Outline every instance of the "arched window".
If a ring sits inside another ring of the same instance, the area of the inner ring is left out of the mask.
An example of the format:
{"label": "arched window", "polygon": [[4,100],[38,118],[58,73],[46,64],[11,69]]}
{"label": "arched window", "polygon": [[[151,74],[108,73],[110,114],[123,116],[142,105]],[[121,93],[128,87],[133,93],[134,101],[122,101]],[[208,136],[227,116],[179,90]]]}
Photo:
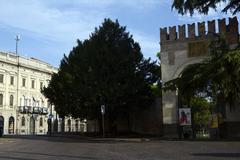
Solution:
{"label": "arched window", "polygon": [[3,94],[0,94],[0,106],[4,105],[3,104]]}
{"label": "arched window", "polygon": [[9,119],[9,127],[8,129],[9,131],[8,130],[9,134],[13,134],[14,132],[14,119],[15,118],[11,117]]}
{"label": "arched window", "polygon": [[23,116],[21,121],[21,125],[24,126],[25,126],[25,117]]}
{"label": "arched window", "polygon": [[14,98],[13,95],[10,95],[10,106],[12,107],[13,106],[13,102]]}
{"label": "arched window", "polygon": [[43,119],[44,118],[40,117],[39,124],[40,127],[44,126],[43,125]]}

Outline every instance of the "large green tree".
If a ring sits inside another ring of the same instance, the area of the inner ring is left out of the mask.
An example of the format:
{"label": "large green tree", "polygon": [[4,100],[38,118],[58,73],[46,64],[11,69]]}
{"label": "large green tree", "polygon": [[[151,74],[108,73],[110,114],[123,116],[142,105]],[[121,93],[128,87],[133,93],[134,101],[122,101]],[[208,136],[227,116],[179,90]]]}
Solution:
{"label": "large green tree", "polygon": [[172,6],[172,8],[176,9],[179,12],[177,13],[183,14],[190,13],[191,15],[195,12],[193,11],[198,11],[199,13],[208,14],[208,13],[211,8],[216,10],[220,3],[225,3],[226,5],[222,11],[222,12],[226,12],[225,13],[229,11],[232,12],[233,15],[239,12],[240,10],[240,1],[238,0],[174,0]]}
{"label": "large green tree", "polygon": [[195,97],[191,98],[190,105],[192,110],[194,125],[195,123],[195,129],[200,130],[208,128],[210,116],[211,116],[212,107],[212,103],[207,101],[208,100],[202,97],[198,96],[199,97]]}
{"label": "large green tree", "polygon": [[43,90],[44,95],[48,98],[51,103],[55,105],[56,111],[62,116],[71,115],[69,116],[91,119],[100,119],[101,115],[100,108],[101,104],[106,106],[106,115],[109,123],[113,123],[120,114],[128,118],[130,112],[135,112],[138,107],[147,106],[152,100],[154,98],[151,86],[156,83],[159,79],[158,73],[160,69],[156,62],[153,62],[149,59],[145,59],[142,54],[139,45],[126,30],[126,27],[121,27],[117,20],[114,22],[109,19],[105,19],[101,26],[95,29],[94,33],[91,34],[89,39],[82,41],[77,40],[77,46],[73,48],[68,56],[65,55],[61,62],[59,72],[53,75],[48,87]]}

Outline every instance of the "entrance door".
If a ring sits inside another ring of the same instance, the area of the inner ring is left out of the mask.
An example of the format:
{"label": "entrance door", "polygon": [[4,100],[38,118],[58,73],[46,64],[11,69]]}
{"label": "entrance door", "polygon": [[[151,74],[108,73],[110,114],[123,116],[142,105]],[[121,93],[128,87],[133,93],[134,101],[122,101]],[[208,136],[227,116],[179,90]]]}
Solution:
{"label": "entrance door", "polygon": [[30,134],[35,134],[35,121],[34,117],[31,117],[30,120]]}
{"label": "entrance door", "polygon": [[68,132],[71,132],[71,120],[69,118],[68,123]]}
{"label": "entrance door", "polygon": [[10,117],[9,120],[8,133],[10,134],[14,134],[14,117]]}
{"label": "entrance door", "polygon": [[79,129],[78,125],[79,127],[79,121],[77,119],[75,122],[75,131],[78,132],[79,131],[78,127]]}
{"label": "entrance door", "polygon": [[1,137],[4,132],[4,120],[3,116],[0,116],[0,135]]}
{"label": "entrance door", "polygon": [[58,132],[58,119],[55,119],[54,122],[54,132]]}

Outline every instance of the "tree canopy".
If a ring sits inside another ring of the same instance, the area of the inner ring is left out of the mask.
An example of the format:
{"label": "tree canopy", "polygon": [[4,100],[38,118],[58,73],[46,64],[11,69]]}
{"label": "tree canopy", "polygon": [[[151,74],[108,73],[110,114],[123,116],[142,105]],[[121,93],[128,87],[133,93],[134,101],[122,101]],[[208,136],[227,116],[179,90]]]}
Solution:
{"label": "tree canopy", "polygon": [[223,2],[227,4],[222,11],[222,12],[226,12],[225,13],[229,11],[232,12],[233,15],[239,12],[240,10],[240,1],[238,0],[174,0],[172,6],[172,8],[176,9],[179,12],[177,13],[184,14],[189,13],[192,15],[196,9],[199,13],[208,14],[208,13],[210,9],[214,9],[216,10],[218,6],[222,3],[223,5]]}
{"label": "tree canopy", "polygon": [[100,108],[101,104],[106,106],[106,115],[114,119],[119,112],[129,113],[135,108],[149,104],[154,97],[151,87],[154,84],[159,81],[159,67],[157,63],[143,57],[139,44],[135,42],[132,36],[126,31],[126,27],[120,26],[118,21],[113,22],[111,19],[105,19],[101,26],[98,27],[90,36],[90,38],[83,41],[77,40],[77,46],[72,49],[68,56],[64,55],[60,65],[59,72],[53,75],[48,87],[43,89],[43,93],[55,107],[57,112],[62,116],[68,116],[92,119],[97,119],[101,116]]}
{"label": "tree canopy", "polygon": [[195,125],[198,129],[207,128],[207,127],[209,123],[210,115],[211,115],[212,103],[208,102],[205,98],[201,97],[192,97],[190,101],[190,105],[192,110],[194,123]]}

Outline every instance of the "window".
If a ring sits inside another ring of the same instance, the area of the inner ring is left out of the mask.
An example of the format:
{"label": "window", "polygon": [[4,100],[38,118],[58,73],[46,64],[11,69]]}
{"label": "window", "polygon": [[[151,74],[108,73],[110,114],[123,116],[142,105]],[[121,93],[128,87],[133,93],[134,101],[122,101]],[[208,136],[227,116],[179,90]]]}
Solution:
{"label": "window", "polygon": [[22,86],[25,87],[26,87],[26,79],[24,78],[22,78]]}
{"label": "window", "polygon": [[44,88],[43,87],[43,82],[40,82],[40,89]]}
{"label": "window", "polygon": [[3,104],[3,94],[0,94],[0,106],[4,105]]}
{"label": "window", "polygon": [[10,107],[14,106],[13,105],[13,101],[14,99],[13,95],[10,95]]}
{"label": "window", "polygon": [[39,126],[42,127],[43,125],[43,119],[44,118],[40,117]]}
{"label": "window", "polygon": [[3,83],[4,75],[2,74],[0,74],[0,83]]}
{"label": "window", "polygon": [[35,80],[33,80],[32,79],[31,84],[32,89],[34,89],[35,85]]}
{"label": "window", "polygon": [[12,75],[10,78],[10,84],[13,85],[14,85],[14,77]]}
{"label": "window", "polygon": [[25,126],[25,117],[22,117],[21,124],[23,126]]}

